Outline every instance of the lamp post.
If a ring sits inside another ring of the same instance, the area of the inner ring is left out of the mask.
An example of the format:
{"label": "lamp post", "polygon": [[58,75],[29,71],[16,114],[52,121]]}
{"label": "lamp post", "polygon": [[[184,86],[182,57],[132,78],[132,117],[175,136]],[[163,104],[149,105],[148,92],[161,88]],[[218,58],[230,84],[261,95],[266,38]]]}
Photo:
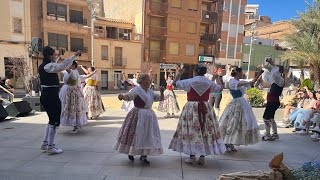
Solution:
{"label": "lamp post", "polygon": [[249,55],[248,66],[247,75],[247,79],[249,79],[250,69],[251,58],[252,50],[253,41],[255,40],[254,37],[256,33],[256,22],[252,24],[251,29],[252,33],[250,39],[250,46]]}
{"label": "lamp post", "polygon": [[94,66],[94,35],[95,37],[94,30],[94,21],[96,20],[97,12],[96,13],[98,6],[99,8],[99,4],[95,3],[94,0],[87,0],[87,4],[90,11],[91,19],[91,27],[85,26],[85,28],[89,28],[91,31],[91,66]]}

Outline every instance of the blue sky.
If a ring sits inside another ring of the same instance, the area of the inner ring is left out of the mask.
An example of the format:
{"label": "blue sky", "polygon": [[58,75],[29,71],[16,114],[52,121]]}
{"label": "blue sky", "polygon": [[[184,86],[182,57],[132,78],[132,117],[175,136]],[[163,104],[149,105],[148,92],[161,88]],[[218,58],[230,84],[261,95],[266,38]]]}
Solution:
{"label": "blue sky", "polygon": [[[298,16],[297,11],[299,10],[303,12],[305,11],[306,5],[304,0],[248,0],[248,4],[258,4],[260,5],[259,10],[259,14],[262,15],[270,16],[273,23],[274,22],[282,20],[289,20],[293,18]],[[312,0],[307,0],[308,2],[312,2]]]}

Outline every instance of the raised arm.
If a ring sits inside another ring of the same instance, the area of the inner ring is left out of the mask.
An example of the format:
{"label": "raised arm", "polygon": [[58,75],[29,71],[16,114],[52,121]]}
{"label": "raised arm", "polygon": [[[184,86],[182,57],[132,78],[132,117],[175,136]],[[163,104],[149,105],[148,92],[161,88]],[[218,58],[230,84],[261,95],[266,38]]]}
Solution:
{"label": "raised arm", "polygon": [[89,73],[87,69],[85,69],[81,64],[80,67],[84,72],[84,73],[88,75]]}
{"label": "raised arm", "polygon": [[164,69],[164,74],[165,72],[164,78],[167,82],[167,71],[168,70]]}
{"label": "raised arm", "polygon": [[176,82],[180,80],[181,76],[184,72],[184,69],[181,69],[179,66],[176,71],[177,73],[174,78],[173,83],[172,82],[173,86],[177,87],[176,86]]}
{"label": "raised arm", "polygon": [[86,75],[86,78],[90,78],[91,77],[98,72],[97,71],[96,69],[95,71]]}
{"label": "raised arm", "polygon": [[47,64],[44,68],[45,71],[49,73],[55,73],[60,72],[69,68],[72,64],[75,58],[79,55],[80,55],[82,51],[80,50],[78,51],[72,56],[66,59],[59,64],[57,63],[51,63]]}

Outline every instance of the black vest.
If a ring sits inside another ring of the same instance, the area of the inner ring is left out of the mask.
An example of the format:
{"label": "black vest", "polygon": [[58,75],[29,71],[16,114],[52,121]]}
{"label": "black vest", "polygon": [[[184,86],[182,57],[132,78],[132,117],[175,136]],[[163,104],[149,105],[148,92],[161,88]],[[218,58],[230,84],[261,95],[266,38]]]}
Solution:
{"label": "black vest", "polygon": [[44,66],[48,64],[49,63],[43,63],[39,66],[38,73],[39,71],[41,85],[54,86],[59,86],[60,82],[59,84],[59,78],[57,73],[49,73],[44,70]]}
{"label": "black vest", "polygon": [[270,91],[270,93],[276,97],[280,97],[282,93],[283,89],[284,88],[279,86],[275,83],[274,82],[271,86]]}

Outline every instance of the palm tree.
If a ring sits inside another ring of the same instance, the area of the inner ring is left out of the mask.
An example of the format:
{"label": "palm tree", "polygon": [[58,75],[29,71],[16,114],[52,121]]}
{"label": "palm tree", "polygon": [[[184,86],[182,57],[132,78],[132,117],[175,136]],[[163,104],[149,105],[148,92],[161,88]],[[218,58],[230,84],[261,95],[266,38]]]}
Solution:
{"label": "palm tree", "polygon": [[320,60],[319,62],[320,54],[320,0],[314,0],[312,4],[307,3],[307,8],[305,13],[299,12],[299,18],[292,20],[292,24],[297,28],[297,31],[292,33],[285,36],[285,40],[291,49],[291,50],[284,53],[281,57],[282,60],[290,60],[299,65],[303,73],[303,67],[306,65],[310,65],[311,75],[312,79],[316,85],[319,85],[320,75]]}

